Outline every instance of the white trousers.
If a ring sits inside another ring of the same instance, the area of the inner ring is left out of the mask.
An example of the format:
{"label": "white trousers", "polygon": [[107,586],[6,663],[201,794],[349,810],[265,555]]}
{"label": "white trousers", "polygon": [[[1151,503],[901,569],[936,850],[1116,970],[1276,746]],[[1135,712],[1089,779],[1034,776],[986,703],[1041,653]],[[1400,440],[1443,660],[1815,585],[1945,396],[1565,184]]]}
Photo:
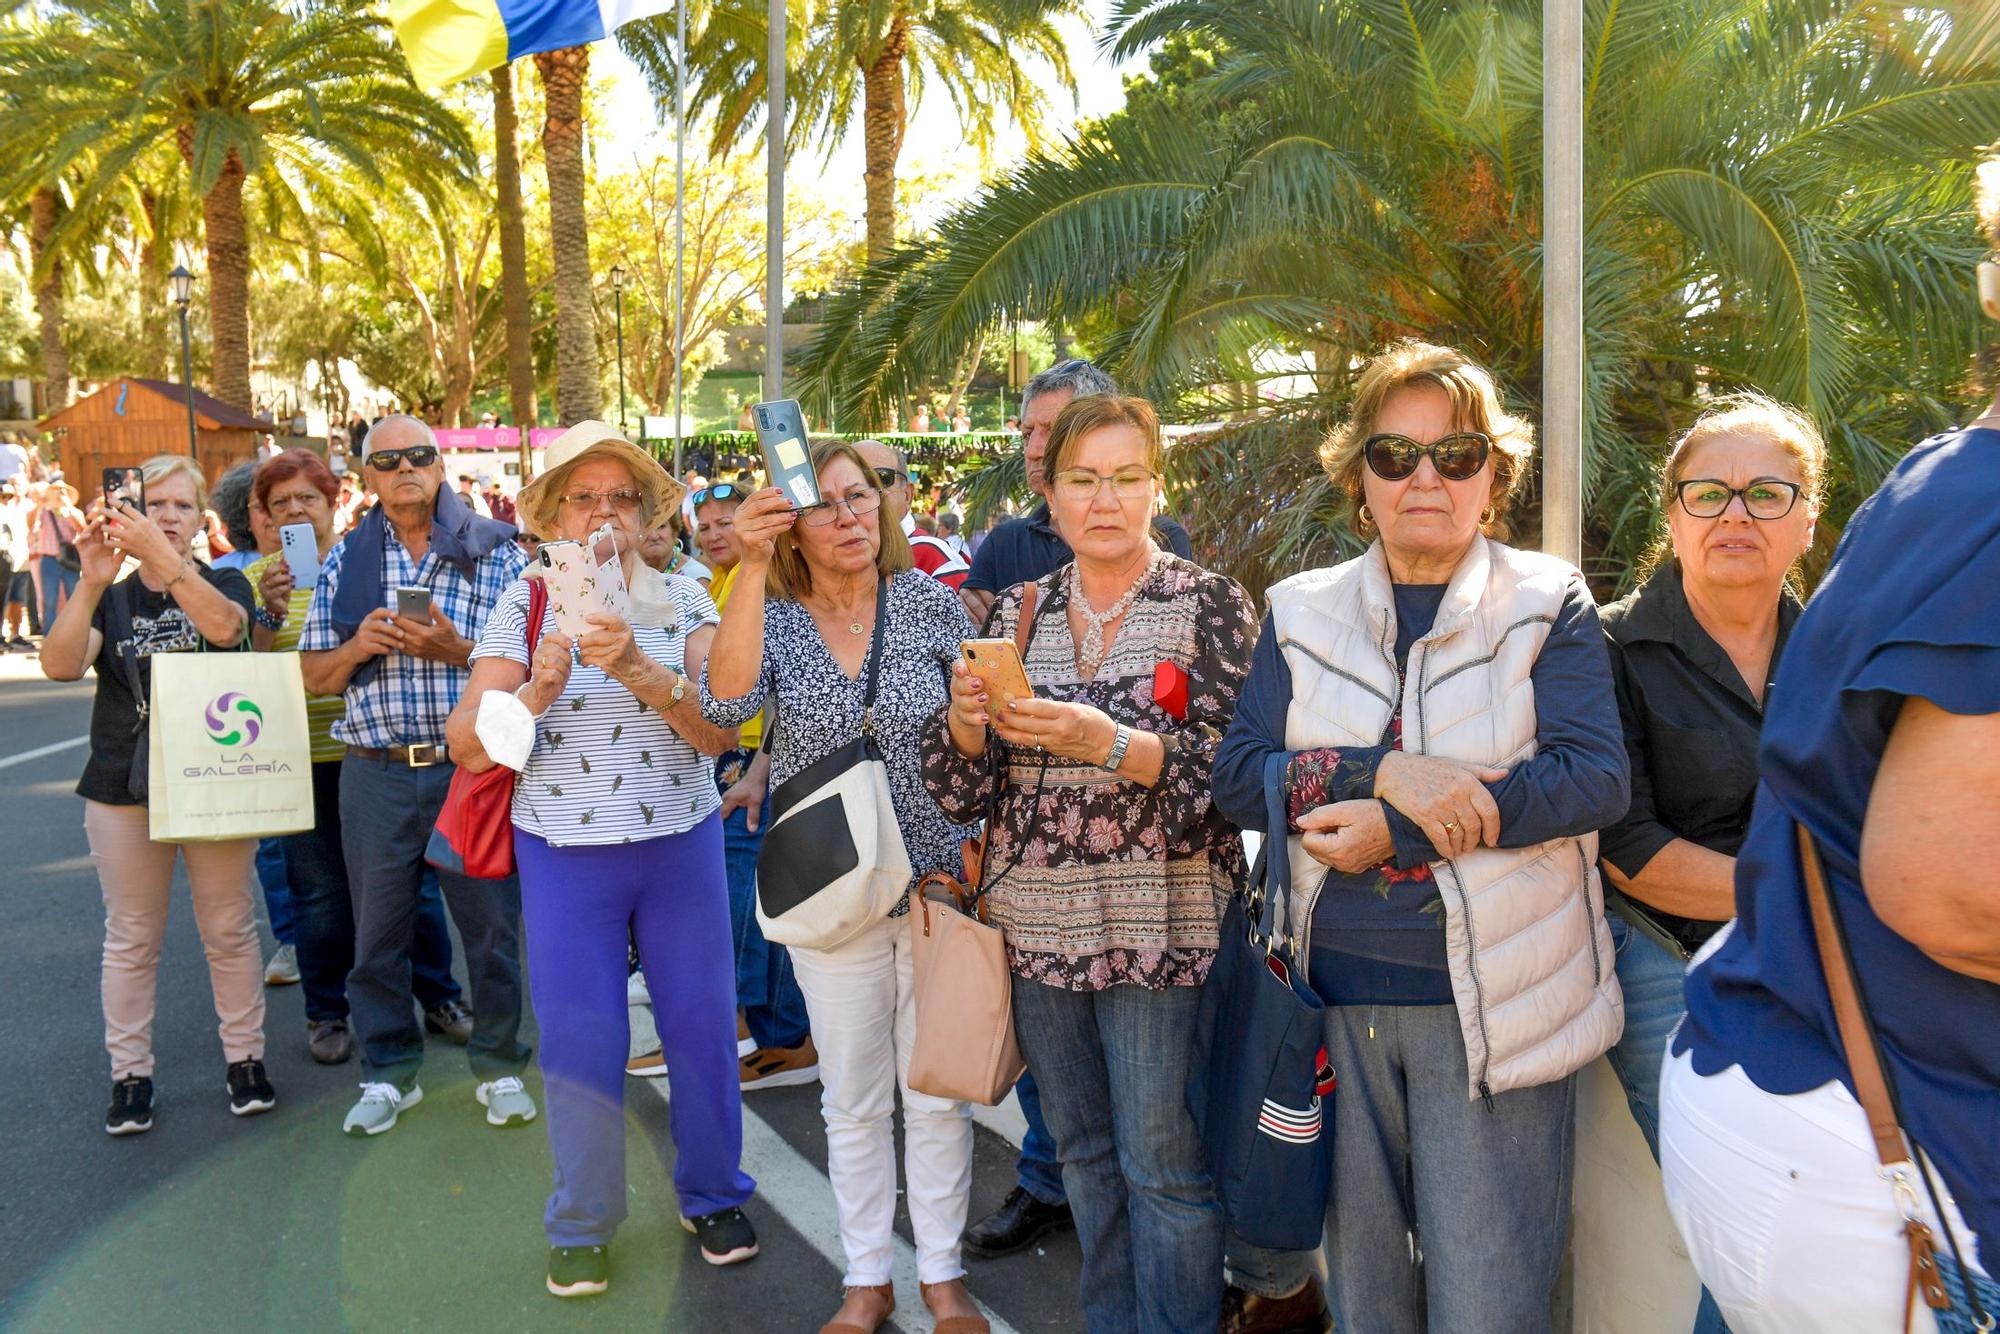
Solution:
{"label": "white trousers", "polygon": [[[1690,1055],[1667,1055],[1663,1070],[1660,1116],[1660,1153],[1667,1203],[1699,1273],[1735,1334],[1899,1334],[1903,1329],[1909,1262],[1897,1194],[1882,1174],[1864,1112],[1838,1080],[1801,1095],[1773,1096],[1756,1087],[1737,1065],[1709,1077],[1695,1073]],[[1973,1263],[1978,1243],[1939,1179],[1940,1193],[1968,1263]],[[1920,1299],[1911,1329],[1929,1334],[1936,1321]],[[1922,1214],[1935,1232],[1940,1226],[1920,1183],[1916,1183]],[[1940,1230],[1939,1250],[1950,1254]]]}
{"label": "white trousers", "polygon": [[973,1127],[970,1106],[910,1090],[906,1081],[916,1031],[909,916],[883,920],[855,939],[832,951],[790,950],[795,974],[804,996],[819,1060],[828,1162],[847,1265],[845,1285],[873,1286],[891,1282],[897,1180],[892,1120],[898,1088],[903,1100],[907,1194],[921,1282],[936,1284],[963,1276],[959,1242],[965,1227],[972,1174]]}

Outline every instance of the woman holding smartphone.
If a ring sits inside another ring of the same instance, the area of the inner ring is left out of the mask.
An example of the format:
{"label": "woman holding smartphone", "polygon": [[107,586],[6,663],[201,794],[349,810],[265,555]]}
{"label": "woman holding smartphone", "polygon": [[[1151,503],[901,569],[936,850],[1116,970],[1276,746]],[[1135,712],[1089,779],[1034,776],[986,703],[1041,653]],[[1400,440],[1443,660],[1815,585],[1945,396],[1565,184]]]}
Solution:
{"label": "woman holding smartphone", "polygon": [[[234,651],[244,646],[252,598],[240,571],[213,571],[191,557],[207,497],[199,465],[185,456],[159,456],[144,464],[146,510],[102,508],[75,532],[81,567],[77,589],[48,627],[40,658],[50,680],[75,681],[96,667],[89,756],[76,792],[85,799],[85,828],[106,906],[102,996],[113,1086],[104,1129],[112,1135],[140,1134],[153,1126],[154,1068],[152,1041],[158,968],[177,856],[186,866],[196,920],[207,957],[225,1060],[229,1108],[238,1116],[268,1111],[277,1099],[265,1072],[263,967],[253,905],[255,839],[177,844],[150,841],[147,802],[147,726],[143,711],[151,689],[151,657],[167,652]],[[127,558],[139,562],[131,576],[118,578]]]}

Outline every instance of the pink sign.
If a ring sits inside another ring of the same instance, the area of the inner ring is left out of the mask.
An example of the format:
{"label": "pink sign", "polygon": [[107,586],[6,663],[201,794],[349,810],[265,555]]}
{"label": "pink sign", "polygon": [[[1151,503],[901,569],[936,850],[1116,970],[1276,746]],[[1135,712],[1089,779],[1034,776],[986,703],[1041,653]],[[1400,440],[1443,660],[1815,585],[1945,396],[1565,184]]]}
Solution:
{"label": "pink sign", "polygon": [[440,447],[449,450],[513,450],[518,448],[519,433],[514,427],[495,428],[441,428],[434,431]]}
{"label": "pink sign", "polygon": [[538,449],[544,448],[561,436],[566,428],[534,428],[530,433],[530,440],[531,448]]}

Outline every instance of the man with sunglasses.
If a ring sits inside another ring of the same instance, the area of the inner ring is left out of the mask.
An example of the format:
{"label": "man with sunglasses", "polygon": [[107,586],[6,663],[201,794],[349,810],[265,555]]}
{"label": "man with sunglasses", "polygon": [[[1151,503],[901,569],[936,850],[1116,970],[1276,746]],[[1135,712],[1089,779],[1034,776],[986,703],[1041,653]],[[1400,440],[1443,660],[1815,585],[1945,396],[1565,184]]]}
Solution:
{"label": "man with sunglasses", "polygon": [[[467,683],[472,646],[504,590],[520,576],[527,563],[511,525],[478,516],[448,487],[434,434],[417,418],[396,414],[381,418],[366,434],[365,469],[379,502],[326,558],[300,638],[302,670],[309,693],[344,696],[347,711],[332,733],[348,747],[340,778],[340,812],[358,936],[347,994],[364,1064],[363,1093],[343,1125],[352,1136],[384,1133],[423,1096],[416,1080],[423,1058],[423,1035],[413,1003],[410,956],[428,845],[454,771],[445,748],[445,722]],[[476,1012],[467,1052],[490,1125],[525,1124],[537,1111],[519,1079],[530,1052],[518,1039],[522,1005],[518,882],[513,878],[481,881],[440,867],[437,877],[463,939]],[[399,614],[403,589],[423,589],[429,609],[421,614]]]}
{"label": "man with sunglasses", "polygon": [[962,588],[970,571],[969,565],[937,537],[921,531],[912,517],[912,488],[907,461],[902,451],[873,440],[856,441],[857,450],[873,471],[883,490],[883,510],[898,523],[909,542],[916,567],[956,591]]}

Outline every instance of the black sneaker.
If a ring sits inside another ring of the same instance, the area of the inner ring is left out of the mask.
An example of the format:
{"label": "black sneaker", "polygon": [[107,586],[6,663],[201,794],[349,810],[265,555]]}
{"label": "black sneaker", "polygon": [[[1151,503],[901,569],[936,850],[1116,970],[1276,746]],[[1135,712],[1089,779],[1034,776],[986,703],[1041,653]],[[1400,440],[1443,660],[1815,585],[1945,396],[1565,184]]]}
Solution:
{"label": "black sneaker", "polygon": [[703,1257],[711,1265],[724,1266],[743,1262],[755,1257],[759,1249],[754,1231],[741,1208],[730,1208],[694,1218],[682,1217],[683,1229],[698,1237]]}
{"label": "black sneaker", "polygon": [[600,1245],[585,1247],[551,1247],[546,1285],[549,1292],[559,1297],[572,1297],[598,1295],[607,1291],[609,1265],[607,1248]]}
{"label": "black sneaker", "polygon": [[248,1116],[268,1111],[276,1105],[276,1094],[267,1076],[261,1060],[251,1058],[228,1065],[227,1082],[231,1113],[237,1116]]}
{"label": "black sneaker", "polygon": [[457,1045],[464,1046],[468,1044],[473,1030],[473,1015],[469,1008],[457,1001],[448,1001],[424,1013],[424,1027],[429,1033],[440,1036]]}
{"label": "black sneaker", "polygon": [[1047,1233],[1072,1226],[1073,1220],[1069,1204],[1051,1205],[1041,1201],[1017,1185],[993,1214],[967,1230],[963,1238],[963,1249],[977,1256],[995,1258],[1022,1250]]}
{"label": "black sneaker", "polygon": [[129,1075],[114,1083],[111,1102],[105,1118],[105,1129],[108,1134],[118,1136],[142,1133],[152,1128],[153,1081],[148,1077]]}

